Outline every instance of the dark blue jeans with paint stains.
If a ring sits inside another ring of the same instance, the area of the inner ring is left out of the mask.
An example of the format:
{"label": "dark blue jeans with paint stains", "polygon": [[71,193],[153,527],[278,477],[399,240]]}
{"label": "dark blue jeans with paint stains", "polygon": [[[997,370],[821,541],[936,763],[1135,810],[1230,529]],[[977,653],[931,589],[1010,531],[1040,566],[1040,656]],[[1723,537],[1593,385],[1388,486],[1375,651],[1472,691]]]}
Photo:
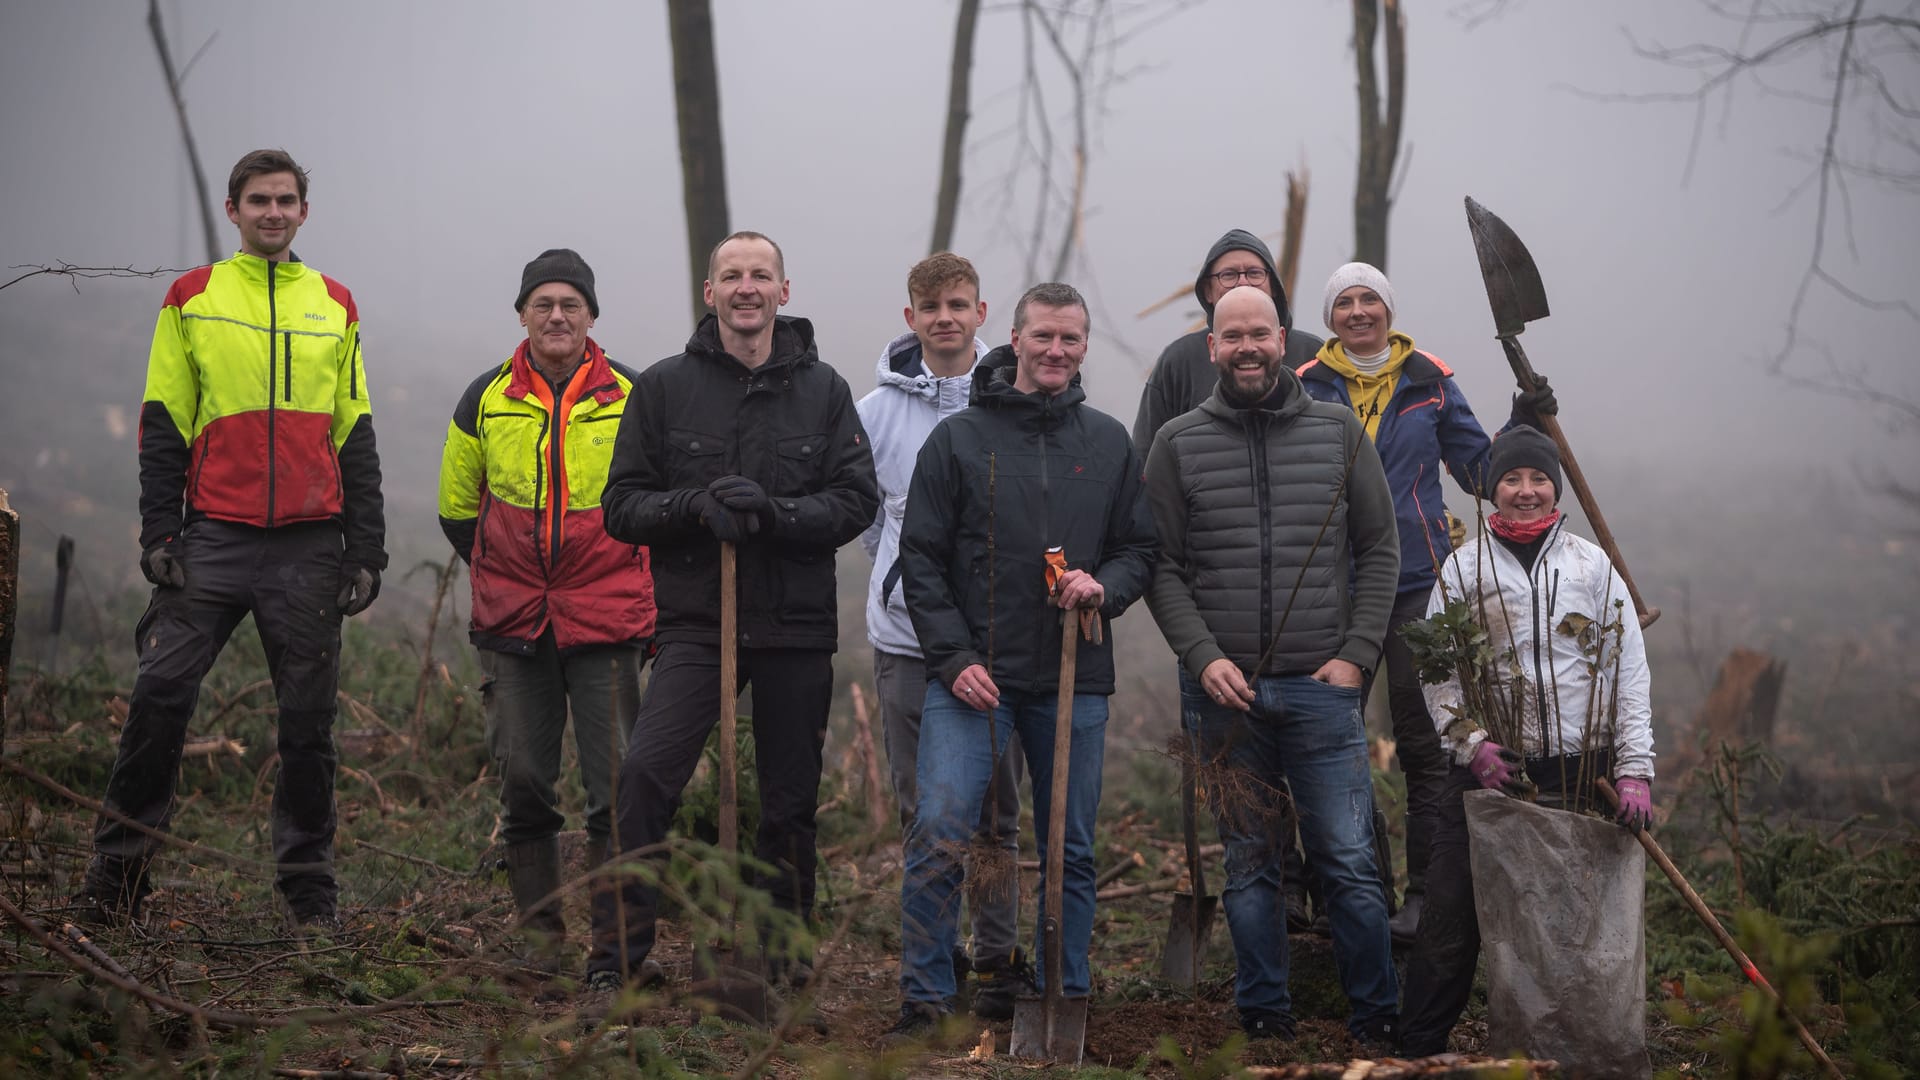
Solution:
{"label": "dark blue jeans with paint stains", "polygon": [[1215,814],[1226,853],[1227,882],[1222,897],[1234,944],[1237,967],[1236,1001],[1241,1013],[1291,1015],[1287,932],[1282,899],[1280,779],[1290,786],[1307,861],[1323,881],[1340,979],[1352,1008],[1349,1025],[1356,1031],[1397,1015],[1398,988],[1391,958],[1387,908],[1376,871],[1373,845],[1371,779],[1359,689],[1332,686],[1306,677],[1261,677],[1255,684],[1256,700],[1247,714],[1213,702],[1184,669],[1181,676],[1183,724],[1200,762],[1207,801]]}

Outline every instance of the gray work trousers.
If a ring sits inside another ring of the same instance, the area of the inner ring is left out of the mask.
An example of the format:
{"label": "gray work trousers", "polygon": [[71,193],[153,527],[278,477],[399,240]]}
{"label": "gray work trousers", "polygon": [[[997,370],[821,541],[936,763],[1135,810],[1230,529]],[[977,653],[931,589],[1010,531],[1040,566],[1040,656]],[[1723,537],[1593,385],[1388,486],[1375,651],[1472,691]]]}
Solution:
{"label": "gray work trousers", "polygon": [[[885,746],[904,836],[914,816],[917,799],[916,770],[922,708],[929,678],[923,659],[875,650],[874,669]],[[1006,849],[1017,864],[1022,755],[1015,735],[1011,737],[998,763],[988,802],[982,808],[978,832]],[[971,956],[976,963],[1009,959],[1017,942],[1018,887],[1005,889],[1004,898],[971,907],[972,929]]]}
{"label": "gray work trousers", "polygon": [[588,646],[559,654],[550,628],[538,639],[532,656],[481,650],[488,745],[501,779],[502,842],[511,845],[554,837],[565,825],[557,790],[562,758],[562,743],[570,711],[586,800],[584,825],[590,839],[605,840],[611,831],[613,776],[624,757],[630,728],[638,710],[640,673],[646,659],[640,643]]}

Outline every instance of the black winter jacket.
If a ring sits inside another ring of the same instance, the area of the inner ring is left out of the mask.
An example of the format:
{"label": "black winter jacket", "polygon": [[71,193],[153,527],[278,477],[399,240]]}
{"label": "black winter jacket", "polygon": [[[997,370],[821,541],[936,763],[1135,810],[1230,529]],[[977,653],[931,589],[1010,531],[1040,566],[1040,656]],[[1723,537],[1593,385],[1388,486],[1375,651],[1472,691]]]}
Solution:
{"label": "black winter jacket", "polygon": [[770,359],[751,369],[722,348],[714,315],[701,321],[683,353],[660,361],[636,377],[619,429],[602,503],[607,532],[617,540],[651,547],[659,642],[719,643],[719,544],[691,507],[695,496],[717,477],[737,473],[758,482],[775,502],[772,530],[751,536],[737,548],[740,646],[834,650],[838,640],[835,552],[872,523],[880,503],[871,452],[845,379],[819,359],[810,322],[804,318],[778,317]]}
{"label": "black winter jacket", "polygon": [[[948,685],[968,666],[983,663],[1000,689],[1052,694],[1058,685],[1062,612],[1047,599],[1044,552],[1061,545],[1070,568],[1088,570],[1104,587],[1103,618],[1116,618],[1141,596],[1151,579],[1157,544],[1142,482],[1142,464],[1120,422],[1087,406],[1078,378],[1058,396],[1021,393],[1014,385],[1014,350],[1004,345],[988,355],[975,370],[970,406],[935,427],[920,451],[909,489],[900,553],[906,603],[930,671]],[[1110,694],[1115,689],[1111,634],[1100,644],[1082,641],[1077,651],[1076,693]]]}

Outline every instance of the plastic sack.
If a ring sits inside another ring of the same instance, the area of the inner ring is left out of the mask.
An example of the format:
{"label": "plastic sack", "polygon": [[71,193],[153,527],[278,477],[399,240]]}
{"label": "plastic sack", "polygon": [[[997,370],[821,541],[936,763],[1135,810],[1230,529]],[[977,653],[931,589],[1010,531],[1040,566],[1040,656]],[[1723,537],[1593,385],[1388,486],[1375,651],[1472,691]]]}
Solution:
{"label": "plastic sack", "polygon": [[1644,851],[1632,835],[1607,820],[1535,805],[1490,790],[1465,794],[1476,910],[1488,980],[1487,1051],[1557,1060],[1569,1076],[1645,1078],[1651,1074],[1645,1031]]}

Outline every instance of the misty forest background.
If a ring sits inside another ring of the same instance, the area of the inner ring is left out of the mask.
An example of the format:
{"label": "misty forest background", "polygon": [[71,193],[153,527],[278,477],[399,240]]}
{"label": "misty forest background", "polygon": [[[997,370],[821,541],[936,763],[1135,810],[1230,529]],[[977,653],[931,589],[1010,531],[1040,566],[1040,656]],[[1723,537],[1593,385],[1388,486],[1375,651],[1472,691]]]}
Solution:
{"label": "misty forest background", "polygon": [[[1402,303],[1395,325],[1450,362],[1490,430],[1503,423],[1513,380],[1498,350],[1460,204],[1470,194],[1504,217],[1533,251],[1555,312],[1523,340],[1560,395],[1562,420],[1640,586],[1665,616],[1649,630],[1661,807],[1692,791],[1705,864],[1774,827],[1906,846],[1920,805],[1920,483],[1920,378],[1912,361],[1920,211],[1920,3],[1856,0],[1811,5],[1480,0],[1407,6],[1375,0],[1084,0],[836,5],[336,3],[322,24],[290,6],[207,2],[1,5],[0,310],[0,483],[23,522],[8,754],[69,742],[59,766],[82,793],[97,793],[110,760],[114,702],[132,684],[132,625],[146,598],[137,568],[135,425],[154,314],[171,273],[210,258],[183,122],[208,171],[217,257],[234,246],[219,206],[227,164],[255,145],[285,145],[313,174],[312,213],[295,248],[357,297],[383,465],[392,564],[376,606],[349,626],[343,728],[380,727],[474,749],[479,737],[464,577],[439,592],[449,554],[433,517],[441,435],[459,390],[521,338],[509,305],[522,263],[547,246],[575,246],[598,271],[600,343],[633,367],[677,351],[690,329],[705,250],[731,227],[765,230],[785,246],[796,314],[814,319],[826,358],[863,394],[882,345],[899,330],[906,268],[931,249],[952,246],[980,266],[996,344],[1025,285],[1055,276],[1083,287],[1095,310],[1085,381],[1093,405],[1130,422],[1152,357],[1199,316],[1188,292],[1201,253],[1227,227],[1262,232],[1294,269],[1295,325],[1316,334],[1326,273],[1356,255],[1385,266]],[[1121,675],[1109,733],[1109,799],[1160,805],[1173,793],[1160,748],[1177,723],[1172,657],[1143,607],[1115,623]],[[869,563],[855,544],[842,552],[840,687],[828,755],[854,763],[853,685],[872,685],[862,614]],[[247,735],[249,779],[270,750],[270,711],[219,697],[201,706],[219,732]],[[1877,962],[1918,955],[1910,899],[1874,916],[1902,936]],[[244,626],[215,678],[237,693],[259,650]],[[51,632],[59,538],[76,545],[59,634]],[[1733,697],[1708,704],[1734,651]],[[1450,509],[1471,522],[1473,502],[1449,485]]]}

